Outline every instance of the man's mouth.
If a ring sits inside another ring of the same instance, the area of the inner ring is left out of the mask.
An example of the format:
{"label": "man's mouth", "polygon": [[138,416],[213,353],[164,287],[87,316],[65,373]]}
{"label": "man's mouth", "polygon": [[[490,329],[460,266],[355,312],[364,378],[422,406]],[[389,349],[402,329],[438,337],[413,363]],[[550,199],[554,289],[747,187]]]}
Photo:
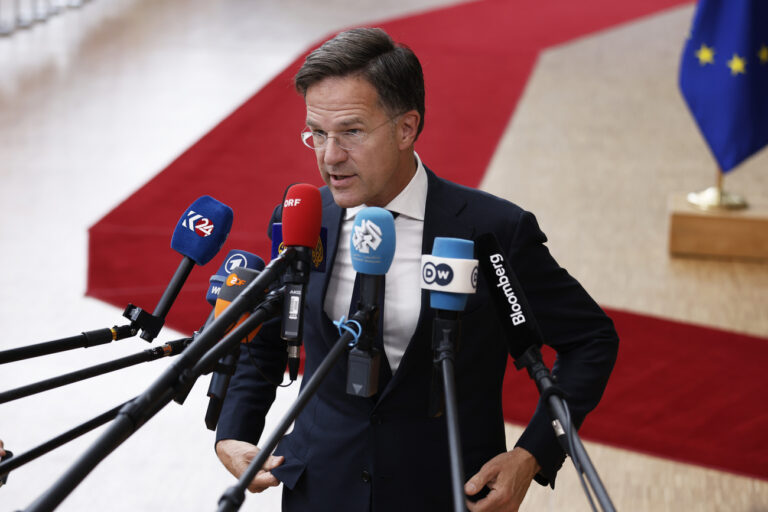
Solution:
{"label": "man's mouth", "polygon": [[339,185],[344,184],[350,181],[355,176],[353,175],[352,175],[329,174],[331,182],[334,184],[338,184]]}

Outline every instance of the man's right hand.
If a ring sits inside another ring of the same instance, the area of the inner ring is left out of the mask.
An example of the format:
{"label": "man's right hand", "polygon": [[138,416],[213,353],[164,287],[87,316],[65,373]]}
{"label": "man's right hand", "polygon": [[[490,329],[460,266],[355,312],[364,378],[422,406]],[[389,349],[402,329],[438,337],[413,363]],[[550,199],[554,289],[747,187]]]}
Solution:
{"label": "man's right hand", "polygon": [[0,440],[0,457],[2,457],[6,455],[6,453],[4,449],[3,450],[4,445],[2,440]]}
{"label": "man's right hand", "polygon": [[[220,440],[216,445],[216,449],[217,455],[223,464],[235,477],[239,479],[249,466],[251,461],[257,456],[260,450],[257,446],[247,442],[230,439]],[[270,487],[278,486],[280,482],[277,478],[272,475],[271,470],[280,465],[284,462],[284,457],[270,455],[266,462],[249,485],[248,490],[253,493],[259,493]]]}

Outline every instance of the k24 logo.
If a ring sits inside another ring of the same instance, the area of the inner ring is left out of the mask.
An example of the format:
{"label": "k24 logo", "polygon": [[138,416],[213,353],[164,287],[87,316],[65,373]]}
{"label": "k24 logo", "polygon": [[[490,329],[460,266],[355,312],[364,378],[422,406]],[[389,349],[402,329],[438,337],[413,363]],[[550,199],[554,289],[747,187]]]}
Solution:
{"label": "k24 logo", "polygon": [[187,213],[187,218],[182,222],[182,226],[192,231],[202,237],[210,236],[213,232],[214,228],[214,224],[208,219],[192,210]]}

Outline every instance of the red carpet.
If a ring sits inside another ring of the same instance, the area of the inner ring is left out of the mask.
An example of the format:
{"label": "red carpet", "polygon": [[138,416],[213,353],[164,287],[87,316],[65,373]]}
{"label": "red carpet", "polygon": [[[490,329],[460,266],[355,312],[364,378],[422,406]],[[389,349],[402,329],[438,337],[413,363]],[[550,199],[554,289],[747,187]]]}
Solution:
{"label": "red carpet", "polygon": [[[235,212],[234,228],[221,253],[236,247],[265,256],[269,254],[265,222],[288,183],[303,181],[320,185],[312,154],[298,142],[304,116],[303,103],[292,90],[291,79],[303,56],[154,178],[90,229],[88,294],[123,308],[129,301],[151,311],[181,258],[169,248],[173,227],[186,207],[197,197],[206,193],[231,206]],[[764,386],[758,363],[768,360],[768,341],[616,311],[613,316],[622,339],[619,361],[602,403],[583,429],[585,438],[768,479],[768,452],[760,434],[768,428],[768,416],[759,404]],[[422,59],[427,85],[426,129],[416,148],[427,164],[444,177],[474,187],[480,182],[541,49],[686,2],[671,0],[636,2],[549,0],[484,0],[381,24],[396,40],[406,41]],[[189,332],[202,324],[210,309],[204,298],[208,279],[221,261],[221,256],[205,269],[195,269],[171,312],[167,325]],[[506,414],[511,421],[525,422],[531,410],[534,388],[525,375],[509,371]]]}
{"label": "red carpet", "polygon": [[[615,323],[621,341],[618,360],[604,397],[581,430],[583,438],[764,479],[768,478],[768,447],[763,436],[768,426],[768,411],[764,405],[766,387],[762,373],[768,357],[768,340],[615,310],[606,310]],[[505,382],[505,416],[509,421],[526,424],[538,399],[535,387],[526,372],[517,372],[510,362]],[[545,357],[551,369],[554,358],[554,351],[545,346]]]}

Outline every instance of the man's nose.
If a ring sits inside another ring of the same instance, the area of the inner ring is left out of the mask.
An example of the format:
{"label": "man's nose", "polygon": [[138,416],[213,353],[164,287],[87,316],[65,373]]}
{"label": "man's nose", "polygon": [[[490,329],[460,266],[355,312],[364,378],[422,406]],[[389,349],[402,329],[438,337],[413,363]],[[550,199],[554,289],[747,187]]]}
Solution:
{"label": "man's nose", "polygon": [[334,136],[327,139],[324,151],[324,163],[328,165],[333,165],[344,161],[348,157],[346,150],[340,147],[336,138]]}

